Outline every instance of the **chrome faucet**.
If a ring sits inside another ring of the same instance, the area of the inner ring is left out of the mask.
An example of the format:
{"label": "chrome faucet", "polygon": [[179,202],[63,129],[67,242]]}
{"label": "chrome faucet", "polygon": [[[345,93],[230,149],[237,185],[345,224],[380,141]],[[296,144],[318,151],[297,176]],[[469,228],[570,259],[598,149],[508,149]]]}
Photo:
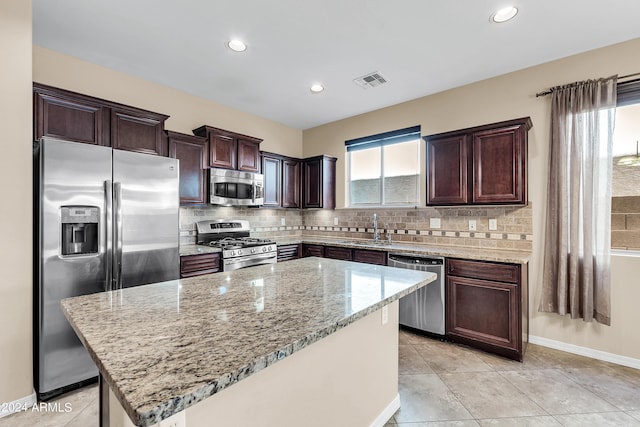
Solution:
{"label": "chrome faucet", "polygon": [[379,242],[380,240],[380,236],[378,228],[377,214],[375,212],[373,215],[373,221],[374,235],[373,239],[375,243]]}

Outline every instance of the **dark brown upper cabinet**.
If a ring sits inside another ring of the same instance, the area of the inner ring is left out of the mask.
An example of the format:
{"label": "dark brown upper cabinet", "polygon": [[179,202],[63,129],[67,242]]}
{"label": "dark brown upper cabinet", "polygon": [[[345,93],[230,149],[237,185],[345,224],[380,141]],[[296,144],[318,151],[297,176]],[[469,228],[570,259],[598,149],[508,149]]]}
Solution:
{"label": "dark brown upper cabinet", "polygon": [[270,153],[262,152],[262,173],[264,176],[264,207],[282,207],[282,163],[281,156]]}
{"label": "dark brown upper cabinet", "polygon": [[193,130],[194,135],[206,137],[209,143],[209,166],[213,167],[238,170],[252,172],[259,172],[260,166],[259,145],[263,140],[256,138],[205,125]]}
{"label": "dark brown upper cabinet", "polygon": [[167,156],[168,150],[167,143],[164,133],[164,123],[169,116],[49,86],[33,83],[34,99],[34,139],[37,140],[45,136],[70,141],[111,147],[117,149]]}
{"label": "dark brown upper cabinet", "polygon": [[111,108],[111,148],[138,152],[163,156],[167,156],[167,145],[164,135],[164,123],[168,116],[133,108],[119,107]]}
{"label": "dark brown upper cabinet", "polygon": [[301,208],[301,163],[300,159],[286,158],[282,160],[282,207],[287,208]]}
{"label": "dark brown upper cabinet", "polygon": [[427,146],[427,205],[434,206],[442,205],[491,204],[527,204],[527,140],[528,132],[532,125],[530,117],[517,119],[423,137]]}
{"label": "dark brown upper cabinet", "polygon": [[264,186],[265,198],[263,207],[301,208],[301,160],[267,152],[261,152],[262,162],[262,173],[264,176]]}
{"label": "dark brown upper cabinet", "polygon": [[207,203],[207,191],[208,147],[207,141],[205,138],[169,131],[167,131],[169,152],[169,157],[179,159],[180,181],[179,192],[181,205],[192,204],[203,204]]}
{"label": "dark brown upper cabinet", "polygon": [[303,160],[303,208],[316,208],[335,209],[336,165],[337,158],[322,155],[309,158]]}
{"label": "dark brown upper cabinet", "polygon": [[110,146],[110,121],[109,108],[102,102],[93,98],[75,93],[51,87],[34,83],[33,87],[34,129],[34,140],[38,140],[43,137],[51,137],[76,142],[106,146]]}

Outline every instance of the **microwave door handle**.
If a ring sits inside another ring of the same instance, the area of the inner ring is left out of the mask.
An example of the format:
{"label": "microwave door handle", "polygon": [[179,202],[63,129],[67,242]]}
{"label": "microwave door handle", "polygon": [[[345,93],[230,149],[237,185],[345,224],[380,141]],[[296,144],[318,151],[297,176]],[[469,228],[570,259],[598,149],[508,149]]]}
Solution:
{"label": "microwave door handle", "polygon": [[115,214],[114,225],[114,245],[115,243],[114,260],[114,283],[115,289],[122,289],[122,255],[123,249],[122,226],[121,184],[122,183],[116,181],[114,184],[114,210]]}
{"label": "microwave door handle", "polygon": [[255,181],[253,181],[252,184],[252,203],[254,204],[256,203],[256,199],[257,185]]}
{"label": "microwave door handle", "polygon": [[113,289],[112,277],[113,269],[113,252],[112,254],[113,246],[112,224],[113,216],[113,190],[112,181],[105,179],[104,184],[105,221],[105,255],[104,259],[105,277],[105,291],[109,291]]}

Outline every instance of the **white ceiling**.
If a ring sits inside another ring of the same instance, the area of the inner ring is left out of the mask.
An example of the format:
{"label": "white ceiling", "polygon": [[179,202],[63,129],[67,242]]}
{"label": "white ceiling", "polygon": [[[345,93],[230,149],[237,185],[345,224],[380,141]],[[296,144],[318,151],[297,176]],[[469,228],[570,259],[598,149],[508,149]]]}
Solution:
{"label": "white ceiling", "polygon": [[[489,23],[490,14],[509,3],[504,0],[328,0],[314,2],[303,0],[33,0],[33,39],[35,44],[171,87],[299,129],[305,129],[592,49],[639,37],[640,0],[514,0],[520,12],[513,20],[504,24]],[[353,79],[374,71],[382,73],[390,82],[376,88],[365,90],[353,83]],[[224,44],[232,37],[243,38],[249,47],[243,54],[230,51]],[[312,82],[320,82],[327,87],[321,94],[312,94],[308,89]]]}

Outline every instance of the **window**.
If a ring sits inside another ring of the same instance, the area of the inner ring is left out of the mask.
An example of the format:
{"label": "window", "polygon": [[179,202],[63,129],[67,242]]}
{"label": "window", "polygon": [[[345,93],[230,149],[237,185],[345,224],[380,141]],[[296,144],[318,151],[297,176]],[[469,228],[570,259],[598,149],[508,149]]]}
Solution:
{"label": "window", "polygon": [[613,159],[611,221],[611,249],[640,251],[640,158],[637,151],[640,138],[640,80],[618,83],[618,105],[616,109],[616,119],[613,143]]}
{"label": "window", "polygon": [[349,206],[390,206],[413,205],[419,204],[420,151],[420,125],[408,128],[351,140],[345,142],[347,153]]}

